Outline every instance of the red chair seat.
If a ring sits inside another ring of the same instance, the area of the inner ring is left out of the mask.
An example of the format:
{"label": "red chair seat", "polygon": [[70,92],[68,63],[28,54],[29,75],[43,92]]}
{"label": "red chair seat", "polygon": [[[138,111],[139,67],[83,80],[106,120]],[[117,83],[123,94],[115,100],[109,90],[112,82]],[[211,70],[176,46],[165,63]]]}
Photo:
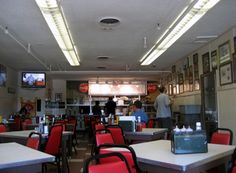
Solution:
{"label": "red chair seat", "polygon": [[122,161],[118,161],[111,163],[107,164],[95,165],[90,166],[89,169],[89,173],[106,173],[104,172],[110,173],[108,172],[113,173],[126,173],[128,172],[125,163],[124,165]]}
{"label": "red chair seat", "polygon": [[[115,152],[110,152],[112,153],[103,154],[99,154],[91,157],[87,159],[84,163],[83,173],[121,173],[131,173],[129,168],[128,163],[126,159],[122,154]],[[114,158],[114,157],[118,158],[116,162],[102,163],[101,164],[100,159],[107,159]],[[100,161],[95,164],[93,165],[90,164],[95,160]]]}

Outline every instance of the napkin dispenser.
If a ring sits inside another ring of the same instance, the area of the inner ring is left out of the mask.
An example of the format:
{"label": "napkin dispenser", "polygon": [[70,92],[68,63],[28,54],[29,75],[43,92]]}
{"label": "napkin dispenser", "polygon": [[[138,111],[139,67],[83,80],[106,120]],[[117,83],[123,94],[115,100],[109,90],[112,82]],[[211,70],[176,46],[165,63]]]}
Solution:
{"label": "napkin dispenser", "polygon": [[184,132],[178,132],[172,133],[171,140],[171,151],[175,154],[183,154],[200,153],[204,153],[208,152],[208,149],[206,132],[201,130],[202,131]]}

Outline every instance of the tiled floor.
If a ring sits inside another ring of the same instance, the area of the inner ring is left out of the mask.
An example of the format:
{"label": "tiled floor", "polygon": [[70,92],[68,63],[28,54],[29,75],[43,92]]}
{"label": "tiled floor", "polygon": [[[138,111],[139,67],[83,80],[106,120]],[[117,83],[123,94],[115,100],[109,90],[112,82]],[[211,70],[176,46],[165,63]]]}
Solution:
{"label": "tiled floor", "polygon": [[[71,159],[70,157],[69,159],[69,163],[70,173],[82,173],[83,171],[83,163],[86,158],[90,157],[91,153],[91,144],[92,146],[91,140],[92,142],[91,138],[89,138],[87,133],[83,132],[79,132],[77,136],[77,139],[78,145],[76,146],[77,154],[73,150]],[[57,169],[56,166],[48,166],[48,168],[47,173],[57,173]]]}

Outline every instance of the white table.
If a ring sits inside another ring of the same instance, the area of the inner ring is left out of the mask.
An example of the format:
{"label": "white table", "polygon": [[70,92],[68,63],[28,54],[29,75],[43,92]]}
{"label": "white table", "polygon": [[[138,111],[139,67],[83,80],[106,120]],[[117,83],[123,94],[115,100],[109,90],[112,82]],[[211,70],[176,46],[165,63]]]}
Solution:
{"label": "white table", "polygon": [[44,153],[16,143],[4,143],[0,144],[0,151],[1,155],[0,160],[0,172],[3,173],[36,173],[41,172],[41,164],[45,162],[53,162],[55,158],[54,156]]}
{"label": "white table", "polygon": [[[35,130],[25,130],[23,131],[15,131],[0,133],[0,143],[10,142],[14,142],[21,143],[19,144],[25,145],[28,137],[31,132]],[[69,131],[63,131],[62,142],[62,173],[66,173],[67,172],[66,165],[66,153],[67,151],[66,142],[69,141],[69,153],[71,152],[72,144],[72,138],[73,132]],[[43,134],[42,137],[45,138],[43,137],[47,138],[48,135],[47,134]]]}
{"label": "white table", "polygon": [[165,139],[167,138],[167,134],[168,130],[167,128],[143,128],[142,131],[138,132],[124,132],[125,139],[129,141],[131,144],[134,141],[139,141],[144,142],[151,141],[159,139]]}
{"label": "white table", "polygon": [[137,157],[138,162],[140,165],[141,169],[145,170],[151,173],[191,173],[198,173],[203,172],[211,168],[222,165],[222,164],[226,165],[230,160],[236,146],[222,145],[212,144],[208,144],[208,153],[190,154],[182,154],[176,155],[171,152],[171,142],[167,140],[159,140],[155,141],[136,144],[130,146],[135,150]]}

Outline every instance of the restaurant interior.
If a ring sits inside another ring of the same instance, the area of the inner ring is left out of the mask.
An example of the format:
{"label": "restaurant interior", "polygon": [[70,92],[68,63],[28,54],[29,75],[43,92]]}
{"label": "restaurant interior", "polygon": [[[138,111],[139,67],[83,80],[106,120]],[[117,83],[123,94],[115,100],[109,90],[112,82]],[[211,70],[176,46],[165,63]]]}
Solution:
{"label": "restaurant interior", "polygon": [[[95,0],[91,1],[75,0],[8,0],[1,2],[0,10],[0,152],[4,154],[0,161],[0,172],[6,173],[15,172],[63,172],[81,172],[85,173],[118,172],[172,173],[176,172],[195,173],[236,173],[235,129],[236,75],[236,0],[150,0],[146,2],[141,0],[117,1]],[[163,127],[157,118],[157,111],[154,104],[163,86],[166,90],[166,94],[170,100],[171,120],[171,128]],[[142,105],[141,110],[147,114],[148,121],[144,123],[132,116],[132,109],[135,101],[141,101]],[[107,103],[110,96],[116,105],[114,113],[108,113]],[[93,108],[99,102],[100,113],[94,113]]]}

